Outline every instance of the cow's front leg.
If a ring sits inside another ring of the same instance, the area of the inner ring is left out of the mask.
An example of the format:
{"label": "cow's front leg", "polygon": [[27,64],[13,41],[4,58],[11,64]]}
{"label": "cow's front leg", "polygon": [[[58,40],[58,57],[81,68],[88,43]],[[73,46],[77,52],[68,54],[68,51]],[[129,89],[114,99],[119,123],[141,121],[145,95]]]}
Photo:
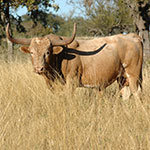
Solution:
{"label": "cow's front leg", "polygon": [[76,80],[77,82],[75,75],[73,74],[68,74],[66,78],[66,87],[69,91],[73,92],[75,89],[77,85]]}

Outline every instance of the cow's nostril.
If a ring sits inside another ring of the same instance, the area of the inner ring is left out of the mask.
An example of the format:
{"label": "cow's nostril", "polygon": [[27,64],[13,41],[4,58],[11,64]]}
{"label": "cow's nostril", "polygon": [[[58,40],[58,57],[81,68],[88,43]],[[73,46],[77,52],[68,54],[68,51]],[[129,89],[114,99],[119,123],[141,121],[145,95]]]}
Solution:
{"label": "cow's nostril", "polygon": [[39,74],[43,73],[44,71],[44,67],[37,67],[39,68],[35,68],[35,72]]}

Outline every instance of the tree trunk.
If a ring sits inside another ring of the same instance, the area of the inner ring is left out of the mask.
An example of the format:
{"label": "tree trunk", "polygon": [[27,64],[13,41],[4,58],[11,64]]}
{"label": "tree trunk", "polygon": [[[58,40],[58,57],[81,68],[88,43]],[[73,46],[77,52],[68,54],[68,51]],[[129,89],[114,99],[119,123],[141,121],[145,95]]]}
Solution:
{"label": "tree trunk", "polygon": [[139,33],[140,37],[142,37],[143,41],[144,53],[144,57],[147,58],[145,59],[150,58],[150,43],[149,32],[147,30],[143,31],[141,29]]}
{"label": "tree trunk", "polygon": [[[13,53],[13,45],[7,38],[7,48],[8,54],[7,52],[8,56],[8,61],[12,61]],[[7,6],[5,10],[5,22],[4,23],[6,28],[7,23],[10,23],[10,14],[9,10],[10,10],[9,2],[6,3]]]}
{"label": "tree trunk", "polygon": [[141,37],[143,40],[144,52],[146,56],[147,54],[149,58],[150,56],[150,37],[149,32],[150,28],[149,30],[150,22],[150,3],[148,1],[140,0],[142,1],[130,0],[125,0],[126,5],[129,6],[131,12],[131,16],[133,17],[137,32]]}
{"label": "tree trunk", "polygon": [[136,15],[134,23],[135,22],[137,32],[142,39],[143,39],[143,44],[145,52],[146,51],[150,51],[150,43],[149,32],[149,28],[147,28],[146,21],[143,20],[143,16],[141,16],[137,14]]}
{"label": "tree trunk", "polygon": [[13,45],[7,38],[7,51],[8,57],[8,61],[12,61],[13,55]]}

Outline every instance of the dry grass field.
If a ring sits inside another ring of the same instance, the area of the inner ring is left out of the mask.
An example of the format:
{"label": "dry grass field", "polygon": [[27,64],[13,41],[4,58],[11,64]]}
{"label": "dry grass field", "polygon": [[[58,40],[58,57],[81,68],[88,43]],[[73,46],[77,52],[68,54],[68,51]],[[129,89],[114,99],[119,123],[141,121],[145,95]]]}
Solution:
{"label": "dry grass field", "polygon": [[76,88],[73,94],[65,86],[61,85],[59,81],[55,83],[55,90],[52,92],[48,90],[44,80],[42,77],[33,73],[33,69],[29,60],[23,61],[17,59],[9,64],[1,60],[0,61],[0,150],[149,150],[150,148],[150,65],[144,65],[143,74],[144,76],[142,101],[132,98],[128,100],[122,100],[119,96],[116,82],[105,90],[103,95],[100,95],[97,90],[93,89]]}

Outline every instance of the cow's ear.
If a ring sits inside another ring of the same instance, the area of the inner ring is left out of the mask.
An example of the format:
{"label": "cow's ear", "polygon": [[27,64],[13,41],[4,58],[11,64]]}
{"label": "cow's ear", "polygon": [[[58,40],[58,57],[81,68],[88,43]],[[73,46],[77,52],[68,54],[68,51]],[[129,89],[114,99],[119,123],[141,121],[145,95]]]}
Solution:
{"label": "cow's ear", "polygon": [[60,54],[58,53],[62,52],[63,48],[60,46],[55,46],[57,47],[53,47],[53,54]]}
{"label": "cow's ear", "polygon": [[30,53],[29,48],[29,47],[22,46],[21,48],[20,46],[20,50],[26,53]]}

